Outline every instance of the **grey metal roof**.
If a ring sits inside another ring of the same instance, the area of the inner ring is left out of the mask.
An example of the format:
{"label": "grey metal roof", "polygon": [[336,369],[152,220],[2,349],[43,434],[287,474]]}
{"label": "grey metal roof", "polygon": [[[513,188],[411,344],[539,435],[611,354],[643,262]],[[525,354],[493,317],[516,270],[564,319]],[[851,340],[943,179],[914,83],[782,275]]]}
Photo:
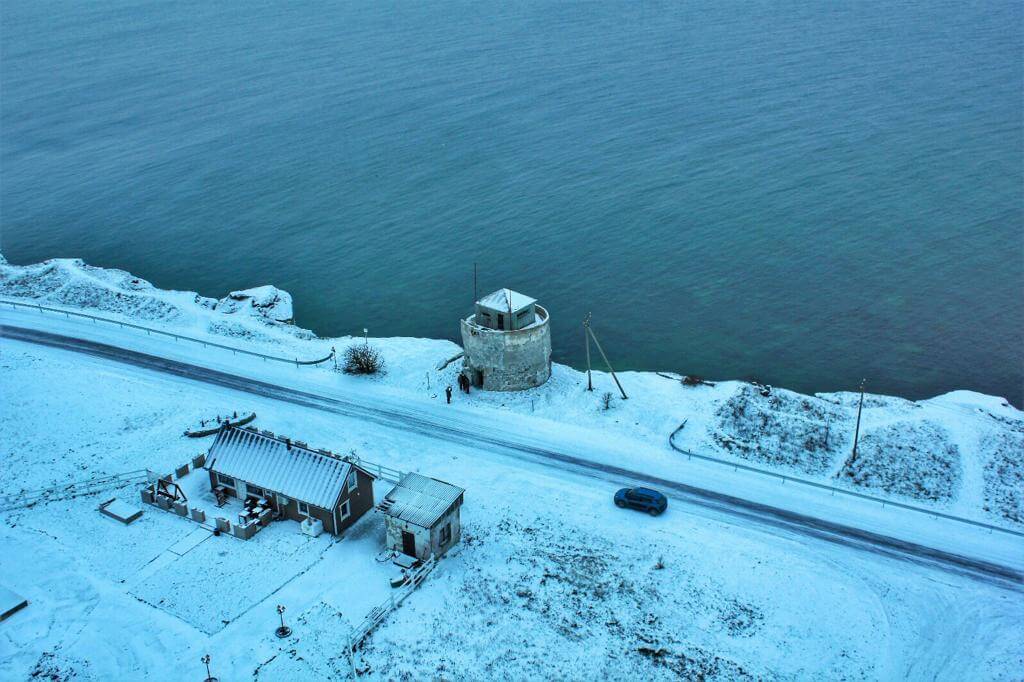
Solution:
{"label": "grey metal roof", "polygon": [[388,515],[422,527],[430,527],[440,519],[461,497],[465,491],[459,487],[415,473],[406,473],[400,481],[386,496],[380,507]]}
{"label": "grey metal roof", "polygon": [[477,303],[481,306],[499,312],[518,311],[536,302],[536,299],[506,288],[502,288],[480,299]]}
{"label": "grey metal roof", "polygon": [[283,439],[267,436],[245,429],[229,427],[221,430],[209,451],[210,469],[217,472],[315,506],[327,509],[333,508],[344,488],[351,466],[348,462],[292,444],[290,449]]}

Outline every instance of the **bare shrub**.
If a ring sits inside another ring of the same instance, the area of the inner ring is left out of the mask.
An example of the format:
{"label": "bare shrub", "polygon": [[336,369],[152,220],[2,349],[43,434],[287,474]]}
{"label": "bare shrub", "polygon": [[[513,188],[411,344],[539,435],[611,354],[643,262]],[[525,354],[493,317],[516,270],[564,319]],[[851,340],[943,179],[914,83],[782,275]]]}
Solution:
{"label": "bare shrub", "polygon": [[374,347],[364,343],[350,346],[345,351],[344,358],[343,371],[348,374],[367,375],[378,374],[382,375],[386,373],[385,364],[378,350]]}
{"label": "bare shrub", "polygon": [[611,406],[613,398],[613,394],[610,392],[605,392],[601,397],[601,401],[602,407],[605,411],[609,410]]}

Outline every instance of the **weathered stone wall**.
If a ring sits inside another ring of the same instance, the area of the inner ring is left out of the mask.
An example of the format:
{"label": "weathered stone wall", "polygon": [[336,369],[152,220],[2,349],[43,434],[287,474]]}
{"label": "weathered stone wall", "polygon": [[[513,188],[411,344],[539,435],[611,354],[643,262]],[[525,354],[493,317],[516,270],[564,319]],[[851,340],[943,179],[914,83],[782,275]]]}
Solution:
{"label": "weathered stone wall", "polygon": [[391,516],[385,515],[385,522],[387,538],[387,548],[399,553],[403,553],[402,531],[411,532],[415,538],[416,557],[424,560],[429,557],[432,551],[430,537],[431,533],[429,529],[409,523]]}
{"label": "weathered stone wall", "polygon": [[461,328],[464,352],[464,369],[472,381],[476,381],[476,372],[482,373],[482,386],[483,390],[504,391],[522,390],[542,385],[551,375],[551,349],[549,317],[543,308],[536,306],[538,318],[543,320],[528,328],[511,331],[500,331],[488,329],[475,324],[473,316],[461,321]]}
{"label": "weathered stone wall", "polygon": [[[461,535],[460,505],[456,505],[445,515],[440,520],[430,531],[430,543],[432,552],[438,556],[442,555],[459,542]],[[448,543],[442,544],[440,540],[441,531],[447,524],[451,524],[451,537]]]}

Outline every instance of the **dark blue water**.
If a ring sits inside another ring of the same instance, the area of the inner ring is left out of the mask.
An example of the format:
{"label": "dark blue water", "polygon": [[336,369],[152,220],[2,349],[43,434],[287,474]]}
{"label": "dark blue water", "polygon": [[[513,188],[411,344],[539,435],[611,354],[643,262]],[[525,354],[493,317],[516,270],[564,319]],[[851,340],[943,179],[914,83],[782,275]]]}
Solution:
{"label": "dark blue water", "polygon": [[611,357],[623,367],[677,370],[715,377],[753,377],[802,390],[850,389],[866,376],[871,389],[919,397],[965,387],[1024,400],[1024,68],[1022,3],[928,1],[899,3],[545,3],[407,3],[11,2],[0,5],[0,247],[12,263],[65,255],[130,270],[162,286],[219,295],[232,288],[273,282],[295,294],[298,323],[322,334],[359,333],[458,338],[457,318],[471,307],[473,262],[479,262],[481,293],[505,284],[537,297],[552,313],[556,360],[582,362],[580,321],[588,310]]}

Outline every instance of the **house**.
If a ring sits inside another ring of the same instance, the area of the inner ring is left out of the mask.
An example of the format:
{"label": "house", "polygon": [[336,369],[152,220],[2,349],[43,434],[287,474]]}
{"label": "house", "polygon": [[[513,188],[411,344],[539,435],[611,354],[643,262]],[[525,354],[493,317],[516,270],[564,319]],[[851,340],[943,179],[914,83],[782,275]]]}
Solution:
{"label": "house", "polygon": [[208,465],[211,487],[215,492],[245,500],[250,497],[264,498],[272,510],[284,518],[300,521],[310,519],[322,521],[324,531],[338,535],[373,507],[373,475],[332,453],[309,448],[306,444],[249,427],[223,426],[208,453]]}
{"label": "house", "polygon": [[388,548],[398,552],[424,560],[433,555],[439,557],[461,538],[460,508],[463,502],[464,489],[415,473],[406,473],[377,507],[384,513]]}

